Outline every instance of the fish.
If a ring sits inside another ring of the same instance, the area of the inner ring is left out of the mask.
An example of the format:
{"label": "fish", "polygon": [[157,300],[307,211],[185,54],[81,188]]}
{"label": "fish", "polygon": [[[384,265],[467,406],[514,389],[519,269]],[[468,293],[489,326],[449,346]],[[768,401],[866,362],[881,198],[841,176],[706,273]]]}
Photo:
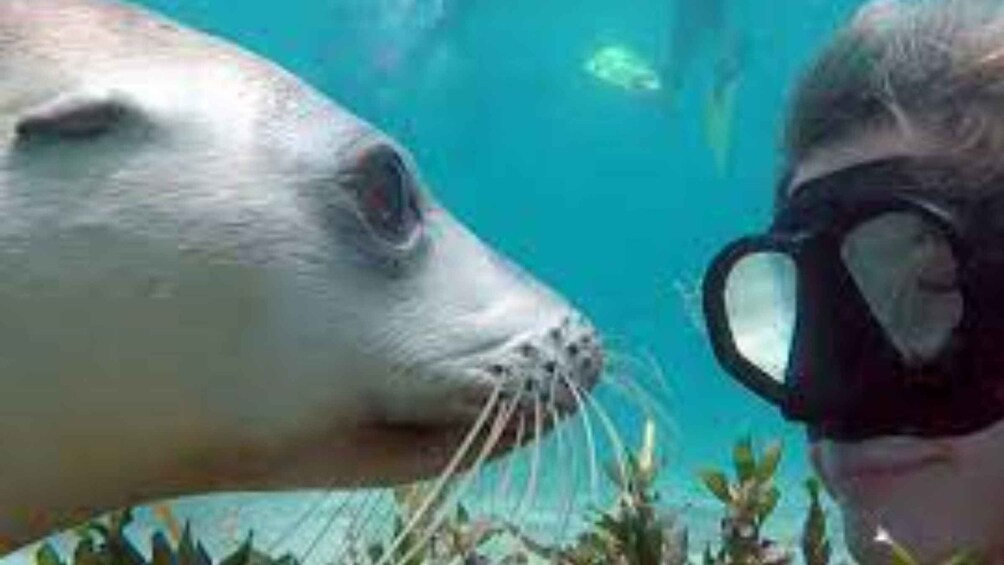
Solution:
{"label": "fish", "polygon": [[628,91],[655,91],[661,89],[661,79],[652,66],[643,58],[628,47],[620,45],[608,45],[598,50],[585,62],[584,70],[599,80]]}

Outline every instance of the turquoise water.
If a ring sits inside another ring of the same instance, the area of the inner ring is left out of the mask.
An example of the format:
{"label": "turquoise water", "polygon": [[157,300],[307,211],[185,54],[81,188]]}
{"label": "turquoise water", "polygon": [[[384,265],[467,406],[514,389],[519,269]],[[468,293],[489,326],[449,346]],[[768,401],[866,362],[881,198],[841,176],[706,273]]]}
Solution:
{"label": "turquoise water", "polygon": [[[758,438],[783,437],[787,447],[781,479],[795,498],[779,518],[782,529],[801,518],[801,480],[808,475],[801,433],[731,382],[715,363],[703,336],[692,292],[712,254],[729,239],[762,226],[768,216],[783,102],[799,70],[822,39],[850,14],[858,2],[826,0],[725,1],[725,19],[748,41],[732,124],[731,153],[726,167],[718,167],[703,131],[707,99],[714,80],[714,52],[724,34],[687,24],[694,56],[685,67],[667,57],[676,6],[673,1],[526,0],[302,0],[295,2],[180,0],[148,0],[145,4],[189,24],[221,35],[278,62],[409,147],[438,198],[475,232],[581,306],[622,353],[652,356],[661,368],[674,399],[667,408],[678,431],[661,446],[669,458],[667,490],[683,499],[691,495],[696,469],[709,463],[724,464],[734,437],[748,431]],[[591,55],[607,45],[626,45],[666,75],[679,72],[683,87],[674,100],[667,91],[635,92],[598,80],[582,68]],[[633,438],[636,419],[625,406],[609,398],[606,407]],[[196,502],[184,507],[214,523],[223,503]],[[707,7],[708,0],[676,0]],[[272,504],[258,499],[241,507]]]}

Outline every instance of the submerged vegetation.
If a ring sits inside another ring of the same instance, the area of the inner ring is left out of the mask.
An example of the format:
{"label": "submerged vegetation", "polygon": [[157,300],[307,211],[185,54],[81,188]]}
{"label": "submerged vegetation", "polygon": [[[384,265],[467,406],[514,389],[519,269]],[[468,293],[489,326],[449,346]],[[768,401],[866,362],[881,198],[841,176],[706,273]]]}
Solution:
{"label": "submerged vegetation", "polygon": [[[655,425],[648,421],[639,450],[625,455],[606,468],[607,478],[619,491],[610,509],[593,509],[586,530],[566,545],[542,542],[525,533],[517,524],[474,517],[461,502],[449,509],[444,489],[422,484],[398,488],[394,493],[395,509],[390,537],[355,548],[336,565],[504,565],[528,564],[586,565],[795,565],[797,548],[785,547],[764,536],[764,526],[783,496],[774,479],[783,452],[780,442],[770,442],[758,456],[751,438],[738,440],[732,451],[733,479],[724,471],[713,469],[701,471],[700,479],[707,491],[723,506],[717,547],[705,547],[701,556],[690,555],[684,514],[663,504],[655,485],[661,465],[657,457]],[[77,545],[68,562],[47,542],[35,554],[36,565],[300,565],[300,561],[290,553],[276,558],[255,549],[250,533],[235,551],[215,563],[186,524],[181,532],[172,532],[173,544],[162,531],[152,535],[149,560],[125,534],[125,530],[132,520],[132,511],[127,509],[76,528]],[[828,565],[833,555],[818,480],[811,478],[805,484],[809,501],[800,542],[801,562],[805,565]],[[918,565],[906,550],[888,538],[895,565]],[[975,565],[980,562],[970,553],[960,553],[944,565]]]}
{"label": "submerged vegetation", "polygon": [[715,552],[706,547],[703,558],[704,565],[779,565],[791,563],[793,559],[791,553],[763,536],[763,525],[776,507],[781,495],[780,491],[773,481],[782,453],[780,442],[773,442],[766,447],[758,461],[751,438],[744,438],[737,442],[733,450],[735,481],[731,485],[725,473],[718,470],[705,470],[700,473],[705,486],[725,507],[725,514],[721,522],[721,547]]}

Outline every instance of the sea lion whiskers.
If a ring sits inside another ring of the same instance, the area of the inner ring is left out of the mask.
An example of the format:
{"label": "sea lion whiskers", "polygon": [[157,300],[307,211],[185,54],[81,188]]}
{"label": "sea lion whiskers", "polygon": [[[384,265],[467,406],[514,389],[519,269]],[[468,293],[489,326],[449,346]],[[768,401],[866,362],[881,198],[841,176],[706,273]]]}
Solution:
{"label": "sea lion whiskers", "polygon": [[[309,507],[306,511],[302,512],[265,547],[265,553],[272,555],[276,554],[279,547],[301,528],[311,516],[320,511],[327,502],[335,497],[338,492],[335,488],[326,488]],[[346,496],[339,502],[338,509],[334,514],[339,514],[341,509],[349,503],[351,496]]]}
{"label": "sea lion whiskers", "polygon": [[[506,461],[505,468],[500,478],[498,486],[492,496],[493,498],[492,506],[494,510],[494,503],[496,498],[500,498],[504,501],[508,499],[511,486],[514,479],[517,457],[511,455]],[[519,419],[515,435],[514,445],[522,445],[523,441],[523,437],[527,430],[526,415],[522,412],[518,414]]]}
{"label": "sea lion whiskers", "polygon": [[[436,485],[420,504],[411,521],[391,543],[384,558],[391,555],[403,540],[414,534],[414,530],[421,526],[428,513],[439,509],[437,502],[442,496],[453,496],[455,492],[449,492],[445,487],[456,477],[458,466],[452,462],[462,462],[467,456],[476,439],[481,435],[489,414],[496,412],[495,420],[492,425],[492,434],[481,448],[472,469],[478,468],[483,460],[489,456],[496,446],[497,439],[507,424],[503,421],[504,411],[508,409],[510,417],[515,407],[515,402],[503,398],[498,394],[503,383],[497,383],[493,392],[485,403],[479,416],[469,430],[467,437],[454,454],[451,462],[434,481]],[[379,492],[370,492],[366,507],[360,514],[360,519],[353,521],[347,533],[339,538],[341,546],[334,563],[339,563],[357,548],[353,544],[366,533],[367,527],[372,524],[383,525],[393,520],[393,514],[401,510],[395,504],[385,504]],[[334,524],[337,513],[328,518],[325,525],[308,546],[298,557],[301,563],[305,563]],[[424,538],[412,547],[416,550],[423,547],[435,530],[442,516],[423,533]],[[500,402],[504,403],[499,411]]]}
{"label": "sea lion whiskers", "polygon": [[573,382],[572,384],[580,390],[586,403],[584,406],[593,411],[599,421],[601,429],[604,432],[611,444],[612,449],[617,472],[621,478],[629,476],[628,467],[625,456],[628,452],[625,443],[609,415],[596,399],[586,391],[581,389],[580,385]]}
{"label": "sea lion whiskers", "polygon": [[[389,523],[394,523],[396,504],[388,499],[386,488],[378,491],[366,491],[365,500],[358,508],[354,508],[347,526],[342,534],[335,536],[333,553],[329,563],[338,564],[356,562],[351,559],[360,549],[368,546],[369,537],[372,533],[371,528],[375,529],[379,535],[383,533],[382,528]],[[297,555],[298,563],[305,563],[314,548]],[[327,534],[331,530],[323,529],[319,535]]]}
{"label": "sea lion whiskers", "polygon": [[[555,380],[549,383],[549,394],[536,397],[539,402],[534,409],[521,412],[516,427],[516,445],[523,445],[522,435],[538,433],[538,429],[552,429],[549,441],[532,444],[527,451],[512,455],[497,469],[493,469],[496,483],[490,494],[490,515],[497,516],[498,499],[502,500],[504,522],[515,523],[522,519],[522,514],[532,508],[539,508],[536,493],[539,489],[541,480],[540,471],[542,461],[555,462],[557,466],[555,476],[565,477],[563,469],[570,466],[575,478],[575,486],[563,480],[560,490],[562,494],[556,501],[557,511],[563,523],[571,517],[569,508],[576,503],[579,493],[578,485],[579,441],[583,442],[586,454],[585,466],[594,488],[586,494],[595,498],[597,480],[596,443],[593,437],[592,421],[587,411],[580,408],[582,403],[578,388],[569,386],[570,377],[562,372],[557,372]],[[565,387],[571,398],[573,417],[567,417],[569,406],[559,404],[560,397],[557,393],[558,387]],[[517,469],[526,459],[530,459],[529,472],[518,474]],[[519,495],[511,496],[514,484],[520,484]],[[505,503],[510,500],[514,501],[514,506]],[[575,423],[575,418],[583,418]]]}
{"label": "sea lion whiskers", "polygon": [[[348,509],[356,493],[337,489],[333,484],[329,485],[322,489],[316,501],[312,503],[306,511],[300,513],[296,519],[272,540],[266,547],[266,553],[275,555],[282,544],[289,540],[312,516],[321,511],[324,506],[337,495],[342,494],[342,498],[338,503],[335,509],[330,515],[327,523],[319,535],[323,535],[326,531],[343,512]],[[362,497],[367,497],[373,493],[367,491]]]}
{"label": "sea lion whiskers", "polygon": [[279,547],[286,542],[315,514],[322,511],[326,502],[339,495],[342,497],[312,541],[298,556],[299,562],[303,564],[324,538],[334,527],[335,523],[344,513],[349,512],[352,516],[344,536],[338,537],[337,542],[341,546],[333,563],[341,563],[343,558],[354,548],[352,544],[372,524],[382,525],[388,523],[388,519],[395,509],[384,500],[385,489],[372,489],[361,491],[352,491],[328,486],[315,503],[311,504],[309,509],[303,512],[268,545],[267,553],[276,555]]}
{"label": "sea lion whiskers", "polygon": [[[368,527],[372,525],[382,526],[390,522],[387,510],[393,511],[393,505],[388,504],[383,489],[365,491],[361,493],[354,491],[346,493],[345,497],[336,510],[329,515],[322,526],[305,549],[297,554],[297,563],[306,563],[309,558],[333,530],[338,519],[342,517],[344,512],[350,512],[354,515],[349,521],[349,527],[344,530],[344,534],[337,537],[336,543],[341,545],[338,549],[337,558],[330,562],[335,565],[341,565],[346,557],[359,548],[358,542],[368,534]],[[358,496],[363,501],[357,505],[349,504]]]}
{"label": "sea lion whiskers", "polygon": [[498,385],[493,390],[489,400],[459,448],[436,480],[431,490],[401,531],[392,541],[386,550],[385,554],[376,565],[388,565],[388,559],[394,554],[405,540],[413,531],[444,493],[449,482],[453,480],[461,462],[468,454],[487,423],[490,415],[501,398],[502,386]]}
{"label": "sea lion whiskers", "polygon": [[657,390],[661,391],[661,396],[654,397],[662,403],[659,405],[672,405],[678,397],[678,391],[674,390],[673,383],[664,372],[658,360],[650,349],[646,348],[641,348],[638,354],[638,361],[642,363],[642,372],[638,373],[643,383],[649,383],[654,384]]}
{"label": "sea lion whiskers", "polygon": [[[405,565],[409,563],[415,558],[417,553],[426,547],[445,520],[452,516],[453,504],[466,495],[474,478],[479,475],[482,466],[494,449],[497,442],[502,436],[502,432],[509,426],[508,421],[516,411],[508,407],[501,410],[496,420],[491,436],[487,440],[477,460],[472,466],[470,470],[464,472],[458,486],[448,494],[449,503],[444,502],[437,507],[438,513],[426,527],[420,538],[413,544],[412,548],[392,565]],[[510,401],[508,406],[515,408],[517,403]]]}
{"label": "sea lion whiskers", "polygon": [[[427,505],[431,510],[440,512],[426,527],[419,542],[415,543],[413,549],[417,550],[425,545],[452,509],[445,500],[455,501],[467,494],[475,477],[481,479],[485,462],[495,453],[506,431],[511,430],[513,416],[518,416],[522,421],[523,415],[520,409],[521,397],[517,394],[505,394],[513,390],[520,391],[522,386],[501,380],[496,382],[492,397],[482,406],[481,414],[494,413],[495,417],[475,459],[468,468],[462,471],[447,468],[442,471],[439,478],[451,486],[437,494],[435,489],[427,495],[422,505]],[[512,444],[518,446],[522,444],[522,430]],[[419,527],[425,512],[415,512]],[[525,373],[517,382],[522,382],[531,377]],[[494,398],[494,392],[502,392],[500,397]],[[401,533],[401,537],[409,535],[406,531]],[[389,508],[390,513],[394,513],[396,508]]]}
{"label": "sea lion whiskers", "polygon": [[[577,453],[574,442],[569,440],[575,437],[568,438],[569,432],[576,429],[571,421],[564,424],[555,423],[556,428],[554,432],[555,446],[554,452],[557,460],[556,472],[551,475],[559,482],[559,494],[555,505],[555,509],[560,520],[554,537],[555,540],[562,540],[568,527],[570,515],[572,511],[578,490],[579,473],[575,457]],[[560,419],[559,408],[555,406],[554,396],[552,395],[548,404],[548,415],[554,421]],[[563,480],[567,473],[571,473],[571,480]]]}
{"label": "sea lion whiskers", "polygon": [[[388,522],[386,514],[395,512],[394,506],[385,504],[376,493],[370,493],[371,500],[366,503],[363,509],[349,506],[353,495],[347,495],[327,519],[325,524],[299,556],[302,562],[312,555],[318,545],[331,530],[335,522],[345,510],[350,510],[357,515],[347,535],[339,537],[339,543],[345,544],[338,553],[342,556],[351,549],[349,546],[359,533],[364,533],[370,523],[384,524]],[[502,432],[508,429],[519,405],[519,397],[510,397],[499,400],[494,407],[489,399],[482,410],[486,413],[496,412],[491,432],[481,449],[481,455],[463,475],[473,477],[481,475],[483,464],[502,438]],[[336,491],[328,490],[306,512],[302,513],[291,527],[286,529],[270,546],[272,552],[301,527],[309,516],[320,510]],[[465,488],[448,493],[454,498],[458,498],[464,494]],[[517,446],[523,440],[518,432],[516,442]],[[435,527],[430,527],[429,536],[434,532]],[[444,471],[443,478],[450,479]],[[500,382],[496,386],[501,387],[505,384]],[[463,481],[466,488],[469,481]]]}
{"label": "sea lion whiskers", "polygon": [[[323,510],[327,502],[337,494],[343,494],[343,498],[325,520],[324,524],[307,545],[298,555],[299,562],[305,562],[313,553],[334,527],[336,521],[342,516],[343,512],[350,511],[355,515],[345,536],[339,536],[339,543],[343,545],[338,552],[337,564],[351,550],[353,541],[359,533],[365,533],[366,528],[372,523],[382,524],[387,523],[387,512],[394,513],[394,508],[385,504],[379,491],[368,491],[363,494],[364,502],[357,506],[351,504],[357,493],[336,490],[333,485],[329,485],[319,494],[318,498],[307,510],[303,512],[268,545],[269,552],[274,554],[279,547],[290,539],[306,522],[310,517]],[[491,412],[491,397],[483,408],[483,412]],[[398,367],[395,372],[405,372],[406,368]],[[501,387],[502,383],[498,383],[495,388]]]}
{"label": "sea lion whiskers", "polygon": [[[323,527],[319,531],[311,542],[299,557],[301,560],[306,558],[322,540],[324,536],[334,525],[337,520],[350,506],[354,498],[359,495],[354,492],[344,493],[343,499],[339,501],[336,508],[331,512]],[[293,534],[298,528],[302,526],[306,519],[321,510],[323,502],[329,500],[338,492],[334,489],[329,489],[317,504],[312,505],[311,509],[301,514],[299,525],[287,530],[286,536]],[[283,539],[278,537],[272,544],[272,549],[268,552],[275,555],[275,549]],[[373,504],[372,501],[364,503],[364,507]],[[370,493],[362,497],[367,498]]]}
{"label": "sea lion whiskers", "polygon": [[[525,487],[522,494],[519,498],[519,502],[512,513],[516,521],[522,518],[521,514],[531,503],[536,494],[538,484],[538,475],[541,456],[541,442],[535,441],[531,448],[529,473]],[[533,435],[532,437],[537,438],[541,437],[543,426],[543,420],[539,396],[535,396],[532,415]]]}
{"label": "sea lion whiskers", "polygon": [[517,406],[517,399],[512,399],[505,403],[500,411],[496,409],[501,398],[502,387],[500,382],[495,388],[476,423],[471,429],[470,442],[466,441],[457,451],[454,459],[443,471],[433,487],[408,522],[390,544],[382,558],[374,565],[385,565],[407,563],[414,557],[416,552],[422,549],[445,518],[446,512],[440,512],[428,526],[421,539],[397,562],[388,561],[422,522],[430,510],[435,510],[442,497],[449,495],[459,497],[463,495],[471,480],[472,472],[465,473],[458,487],[451,493],[446,492],[447,484],[455,478],[459,462],[465,457],[473,444],[473,440],[481,434],[489,414],[495,413],[495,419],[488,436],[470,469],[477,470],[495,448]]}
{"label": "sea lion whiskers", "polygon": [[[501,409],[485,406],[485,410],[494,410],[497,414],[490,433],[484,444],[485,455],[478,458],[464,473],[473,476],[481,473],[485,463],[503,438],[503,433],[510,429],[513,417],[519,411],[521,399],[519,396],[503,397]],[[500,381],[498,386],[504,389],[505,383]],[[524,380],[531,377],[523,376]],[[534,440],[540,439],[535,437]]]}
{"label": "sea lion whiskers", "polygon": [[669,438],[677,438],[680,434],[678,426],[667,410],[667,406],[671,405],[673,396],[668,386],[665,375],[656,361],[648,356],[635,357],[627,353],[621,354],[613,353],[610,358],[610,369],[605,380],[605,386],[619,395],[625,400],[634,404],[643,411],[645,418],[657,423]]}
{"label": "sea lion whiskers", "polygon": [[583,511],[588,508],[590,504],[597,504],[600,500],[599,454],[593,433],[593,420],[587,409],[577,387],[572,384],[569,377],[563,376],[565,384],[573,398],[576,406],[574,418],[575,422],[571,444],[573,451],[570,464],[575,474],[574,495],[571,508],[567,510],[569,519],[583,515]]}
{"label": "sea lion whiskers", "polygon": [[[304,563],[309,556],[313,553],[329,531],[330,531],[340,514],[339,510],[330,514],[322,527],[315,535],[311,541],[302,552],[298,556],[298,563]],[[347,498],[351,498],[351,493]],[[340,506],[340,509],[345,508]]]}
{"label": "sea lion whiskers", "polygon": [[565,383],[573,397],[576,404],[576,417],[581,422],[587,448],[590,489],[589,487],[590,499],[595,499],[599,491],[599,471],[597,446],[593,432],[593,424],[592,419],[586,407],[578,386],[567,376],[563,376]]}
{"label": "sea lion whiskers", "polygon": [[[302,528],[311,517],[323,511],[328,502],[338,495],[343,496],[326,519],[321,529],[298,557],[300,564],[304,562],[334,526],[339,517],[345,512],[351,510],[355,515],[347,531],[347,535],[339,538],[340,543],[345,544],[335,563],[340,563],[344,553],[351,549],[352,534],[357,531],[357,524],[362,524],[358,529],[364,529],[372,518],[374,509],[382,506],[379,493],[371,490],[360,493],[336,488],[334,480],[331,483],[321,489],[316,498],[306,510],[302,512],[266,546],[266,554],[277,554],[277,550]],[[352,503],[358,496],[364,500],[358,507],[353,507]]]}
{"label": "sea lion whiskers", "polygon": [[538,456],[541,443],[539,439],[538,422],[538,413],[535,408],[536,404],[539,400],[539,396],[533,396],[534,406],[520,411],[520,418],[516,434],[528,438],[520,442],[524,449],[509,455],[506,467],[493,496],[497,493],[502,492],[503,506],[506,500],[515,500],[515,505],[511,507],[506,506],[503,511],[506,520],[514,523],[519,521],[520,517],[518,513],[524,498],[521,493],[523,492],[521,467],[523,462],[528,458],[532,460]]}
{"label": "sea lion whiskers", "polygon": [[331,563],[340,564],[357,549],[356,545],[358,534],[365,531],[367,525],[374,521],[378,523],[387,523],[386,513],[376,512],[377,508],[386,510],[388,506],[381,493],[368,490],[363,497],[365,501],[362,505],[362,510],[356,513],[351,520],[345,536],[341,536],[336,542],[341,546]]}
{"label": "sea lion whiskers", "polygon": [[666,375],[657,359],[648,349],[633,347],[629,338],[615,334],[604,334],[604,340],[606,347],[606,369],[603,383],[609,385],[620,395],[634,404],[650,408],[646,413],[676,437],[677,425],[667,409],[674,405],[678,395],[672,387],[672,382]]}
{"label": "sea lion whiskers", "polygon": [[[572,519],[579,507],[578,503],[584,494],[587,498],[591,493],[580,490],[581,468],[583,462],[588,469],[589,461],[596,454],[586,453],[586,461],[581,460],[581,449],[590,447],[580,429],[586,422],[577,418],[581,413],[578,401],[566,383],[566,377],[562,372],[551,386],[562,387],[569,392],[569,404],[562,405],[561,398],[556,392],[550,396],[546,405],[546,417],[556,429],[552,435],[553,441],[549,441],[543,459],[548,462],[547,468],[554,471],[549,472],[547,478],[552,484],[554,480],[559,483],[554,490],[557,494],[547,507],[557,520],[554,531],[548,534],[556,541],[563,540]],[[574,415],[570,417],[566,416],[570,409]]]}

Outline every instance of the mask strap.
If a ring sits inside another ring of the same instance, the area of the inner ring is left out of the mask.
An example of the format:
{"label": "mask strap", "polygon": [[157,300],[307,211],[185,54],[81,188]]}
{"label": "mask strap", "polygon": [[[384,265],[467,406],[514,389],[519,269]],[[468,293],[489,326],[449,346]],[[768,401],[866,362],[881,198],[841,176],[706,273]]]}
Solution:
{"label": "mask strap", "polygon": [[774,207],[773,211],[775,215],[782,209],[788,198],[787,189],[794,177],[794,166],[787,166],[784,172],[778,181],[775,188]]}

